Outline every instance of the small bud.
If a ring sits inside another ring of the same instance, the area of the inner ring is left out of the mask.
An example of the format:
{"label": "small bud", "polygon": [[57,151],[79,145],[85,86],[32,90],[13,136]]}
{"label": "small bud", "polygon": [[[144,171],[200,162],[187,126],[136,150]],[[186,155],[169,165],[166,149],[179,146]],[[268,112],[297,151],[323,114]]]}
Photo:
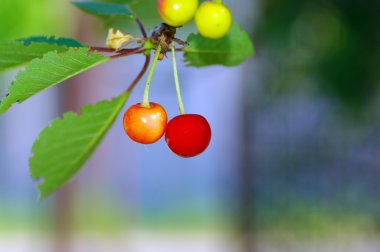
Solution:
{"label": "small bud", "polygon": [[113,28],[109,29],[109,30],[106,43],[107,47],[112,49],[119,50],[125,43],[129,44],[134,37],[132,35],[128,34],[124,34],[118,30],[115,32],[114,33]]}
{"label": "small bud", "polygon": [[166,55],[166,54],[161,52],[159,55],[158,60],[161,61],[163,60]]}

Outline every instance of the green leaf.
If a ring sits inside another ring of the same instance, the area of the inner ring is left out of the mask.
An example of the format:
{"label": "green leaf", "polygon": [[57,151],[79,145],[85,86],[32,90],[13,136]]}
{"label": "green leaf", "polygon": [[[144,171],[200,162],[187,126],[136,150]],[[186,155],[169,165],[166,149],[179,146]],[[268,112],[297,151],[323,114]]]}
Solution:
{"label": "green leaf", "polygon": [[29,45],[33,42],[44,43],[50,44],[54,44],[59,46],[76,47],[83,47],[83,45],[77,41],[73,39],[69,38],[57,38],[54,36],[49,36],[51,37],[45,36],[34,36],[30,37],[17,40],[20,41],[24,43],[24,45],[28,46]]}
{"label": "green leaf", "polygon": [[67,79],[93,67],[110,59],[102,56],[95,52],[89,52],[89,48],[82,48],[70,48],[68,51],[61,53],[54,51],[49,52],[40,59],[34,59],[26,69],[18,74],[14,83],[10,86],[8,96],[3,99],[0,104],[0,115],[10,108],[13,103],[18,102],[22,102],[32,96],[43,90],[59,83]]}
{"label": "green leaf", "polygon": [[69,47],[83,47],[80,43],[72,39],[64,38],[60,38],[39,36],[35,36],[11,42],[0,42],[0,72],[10,69],[23,66],[27,64],[35,58],[41,58],[46,52],[57,50],[55,51],[62,52],[67,51]]}
{"label": "green leaf", "polygon": [[254,49],[253,44],[248,34],[244,31],[241,28],[238,23],[233,23],[229,33],[222,38],[217,40],[205,38],[199,34],[190,34],[187,40],[189,44],[184,50],[184,58],[188,66],[202,67],[212,65],[236,66],[242,63],[254,54]]}
{"label": "green leaf", "polygon": [[32,148],[33,155],[30,159],[30,164],[31,176],[35,179],[44,179],[39,185],[40,196],[44,198],[62,186],[72,178],[91,155],[103,138],[113,124],[124,105],[129,95],[127,92],[122,95],[110,101],[103,101],[97,104],[83,107],[80,115],[70,112],[65,113],[62,119],[58,119],[52,122],[50,126],[46,128],[40,133],[39,137],[35,142]]}
{"label": "green leaf", "polygon": [[36,58],[40,58],[44,54],[50,51],[56,50],[60,52],[66,51],[68,48],[64,46],[63,47],[58,45],[53,44],[49,44],[33,43],[27,46],[25,46],[23,42],[14,41],[12,42],[0,42],[0,72],[14,68],[22,66],[29,63],[31,61]]}
{"label": "green leaf", "polygon": [[[73,2],[73,4],[85,12],[98,17],[102,19],[102,20],[106,29],[113,28],[123,30],[134,17],[132,12],[130,10],[127,5],[123,4],[114,3],[94,2]],[[128,1],[130,5],[134,1],[129,1]]]}
{"label": "green leaf", "polygon": [[127,5],[110,3],[98,2],[73,2],[73,4],[85,12],[94,15],[102,17],[107,17],[117,15],[126,15],[132,18],[133,18],[133,14],[132,13],[126,6]]}
{"label": "green leaf", "polygon": [[137,4],[142,0],[106,0],[106,2],[117,4],[124,4],[133,5]]}

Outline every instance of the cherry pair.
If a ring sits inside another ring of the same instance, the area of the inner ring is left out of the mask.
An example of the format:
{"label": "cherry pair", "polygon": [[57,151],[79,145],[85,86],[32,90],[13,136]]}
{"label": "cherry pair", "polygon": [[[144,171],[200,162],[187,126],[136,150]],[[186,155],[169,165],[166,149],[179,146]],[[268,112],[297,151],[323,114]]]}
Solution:
{"label": "cherry pair", "polygon": [[165,140],[169,148],[176,154],[182,157],[192,157],[198,155],[204,151],[209,144],[211,137],[211,130],[208,122],[203,116],[196,114],[182,114],[175,117],[167,123],[167,115],[165,109],[159,104],[151,102],[149,107],[142,106],[141,103],[130,106],[125,113],[123,122],[125,131],[130,138],[138,143],[147,144],[151,144],[157,141],[165,134]]}
{"label": "cherry pair", "polygon": [[222,0],[204,1],[198,8],[198,0],[158,0],[158,10],[161,17],[168,25],[175,27],[182,26],[190,21],[195,17],[195,24],[200,34],[205,37],[213,39],[218,39],[223,37],[230,29],[232,22],[232,15],[228,7],[222,4]]}

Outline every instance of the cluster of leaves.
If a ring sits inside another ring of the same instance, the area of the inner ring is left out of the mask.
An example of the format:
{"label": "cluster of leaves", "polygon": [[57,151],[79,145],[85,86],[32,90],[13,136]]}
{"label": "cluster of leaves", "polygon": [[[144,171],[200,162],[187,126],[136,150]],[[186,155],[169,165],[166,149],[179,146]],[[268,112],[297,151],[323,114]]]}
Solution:
{"label": "cluster of leaves", "polygon": [[[111,100],[105,100],[93,105],[83,107],[80,115],[70,112],[65,113],[63,117],[54,121],[40,133],[32,148],[33,155],[30,159],[31,174],[34,179],[42,179],[39,185],[40,195],[44,198],[59,188],[72,178],[90,156],[115,121],[128,98],[129,91]],[[14,82],[10,85],[8,95],[0,102],[0,114],[4,113],[15,103],[21,103],[37,93],[62,82],[67,79],[98,65],[108,61],[112,58],[103,55],[89,46],[83,45],[73,39],[37,36],[10,42],[0,42],[0,72],[25,65],[25,70],[18,73]],[[187,40],[189,46],[184,49],[184,57],[188,66],[202,67],[212,65],[234,66],[243,62],[254,53],[253,45],[247,33],[242,30],[238,24],[234,23],[229,33],[223,38],[219,40],[212,40],[204,38],[198,34],[190,34]],[[135,16],[127,5],[96,2],[73,3],[85,12],[102,18],[105,22],[115,16],[123,16],[135,20]]]}

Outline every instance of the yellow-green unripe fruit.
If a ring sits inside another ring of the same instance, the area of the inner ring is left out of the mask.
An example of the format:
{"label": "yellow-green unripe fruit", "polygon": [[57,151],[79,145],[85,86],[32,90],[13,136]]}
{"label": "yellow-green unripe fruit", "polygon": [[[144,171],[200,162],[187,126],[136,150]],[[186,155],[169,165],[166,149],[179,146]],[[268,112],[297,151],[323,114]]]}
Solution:
{"label": "yellow-green unripe fruit", "polygon": [[205,37],[213,39],[218,39],[224,36],[230,29],[232,22],[232,15],[229,9],[224,5],[219,3],[213,2],[203,2],[198,9],[195,16],[195,20],[196,26],[200,34]]}
{"label": "yellow-green unripe fruit", "polygon": [[198,5],[198,0],[158,0],[158,10],[161,17],[163,21],[167,24],[171,26],[177,27],[182,26],[187,23],[193,19],[197,9]]}

